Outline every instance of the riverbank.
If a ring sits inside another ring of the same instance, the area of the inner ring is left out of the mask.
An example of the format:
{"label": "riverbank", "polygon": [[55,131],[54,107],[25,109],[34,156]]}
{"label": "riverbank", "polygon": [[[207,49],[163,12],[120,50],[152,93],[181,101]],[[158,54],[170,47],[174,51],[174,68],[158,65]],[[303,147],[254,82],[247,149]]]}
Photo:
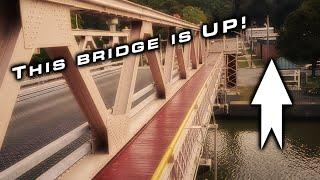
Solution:
{"label": "riverbank", "polygon": [[[260,117],[260,106],[251,106],[251,100],[255,93],[258,84],[264,70],[265,69],[259,68],[250,69],[246,68],[240,68],[238,71],[238,88],[239,94],[233,95],[229,95],[227,99],[229,104],[229,112],[228,116],[237,117]],[[284,115],[290,117],[304,117],[311,118],[320,117],[319,109],[320,109],[320,96],[309,96],[305,94],[301,89],[296,91],[289,91],[290,96],[291,95],[293,103],[293,106],[289,106],[284,108]],[[218,111],[217,110],[216,115],[223,115],[225,114]]]}

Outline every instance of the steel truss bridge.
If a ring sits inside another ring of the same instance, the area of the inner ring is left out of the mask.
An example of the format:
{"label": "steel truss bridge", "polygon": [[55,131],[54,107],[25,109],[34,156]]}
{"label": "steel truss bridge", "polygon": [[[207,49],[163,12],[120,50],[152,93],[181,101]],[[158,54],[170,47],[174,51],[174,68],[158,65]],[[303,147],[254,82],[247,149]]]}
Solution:
{"label": "steel truss bridge", "polygon": [[[8,143],[15,148],[24,147],[18,143],[6,140],[12,118],[23,118],[24,114],[18,117],[14,116],[15,107],[22,101],[39,98],[44,94],[58,91],[58,87],[68,87],[79,107],[79,113],[82,113],[87,121],[65,133],[14,162],[0,172],[0,179],[15,179],[23,176],[28,172],[74,142],[85,133],[89,134],[90,138],[60,160],[39,174],[38,179],[93,179],[194,179],[206,134],[209,127],[213,106],[226,103],[220,95],[236,87],[238,40],[225,38],[212,41],[202,39],[200,35],[200,26],[125,0],[16,0],[0,4],[5,10],[1,12],[0,21],[0,147],[5,149]],[[74,61],[76,55],[81,52],[99,48],[94,39],[108,38],[110,46],[123,42],[131,42],[153,36],[155,28],[162,28],[169,32],[185,29],[192,30],[194,38],[192,43],[182,46],[171,46],[166,40],[159,51],[148,52],[143,55],[131,55],[120,61],[104,63],[83,68],[77,68]],[[55,74],[33,79],[17,81],[10,70],[15,64],[28,64],[32,57],[41,47],[52,60],[62,56],[66,59],[68,68],[61,74]],[[110,18],[108,22],[109,30],[72,29],[71,14],[94,13],[99,16],[106,16]],[[108,86],[107,88],[115,87],[114,101],[107,105],[111,97],[103,98],[96,79],[107,76],[111,72],[118,72],[119,76],[117,83]],[[139,88],[139,73],[144,70],[149,70],[151,82]],[[57,103],[58,98],[52,98],[50,102],[34,101],[43,108],[48,103]],[[118,22],[124,19],[131,26],[119,30]],[[61,110],[60,115],[67,112],[68,107],[55,106]],[[50,118],[50,111],[46,114],[39,114],[42,119]],[[33,133],[37,135],[37,129],[33,129]],[[20,137],[28,140],[31,137]]]}

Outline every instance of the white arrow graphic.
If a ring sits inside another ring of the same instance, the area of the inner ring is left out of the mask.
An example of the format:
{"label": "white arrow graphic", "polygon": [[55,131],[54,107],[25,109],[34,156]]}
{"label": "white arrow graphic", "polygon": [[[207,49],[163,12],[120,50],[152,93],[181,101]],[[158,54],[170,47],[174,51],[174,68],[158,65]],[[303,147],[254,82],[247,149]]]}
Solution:
{"label": "white arrow graphic", "polygon": [[292,105],[292,102],[280,77],[280,75],[275,65],[273,60],[271,60],[269,65],[255,95],[251,104],[254,105],[261,105],[261,149],[263,148],[269,134],[271,130],[273,130],[279,145],[282,150],[282,111],[283,105]]}

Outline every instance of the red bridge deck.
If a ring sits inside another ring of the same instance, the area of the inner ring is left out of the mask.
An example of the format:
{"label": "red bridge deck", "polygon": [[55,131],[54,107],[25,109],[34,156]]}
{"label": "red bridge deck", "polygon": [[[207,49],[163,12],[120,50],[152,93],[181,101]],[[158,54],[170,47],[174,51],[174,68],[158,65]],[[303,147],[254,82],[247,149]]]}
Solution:
{"label": "red bridge deck", "polygon": [[120,180],[129,179],[151,179],[157,167],[170,144],[198,94],[212,69],[212,66],[203,66],[172,98],[159,112],[157,112],[150,122],[135,136],[131,142],[127,144],[119,154],[115,157],[96,175],[95,179],[122,179]]}

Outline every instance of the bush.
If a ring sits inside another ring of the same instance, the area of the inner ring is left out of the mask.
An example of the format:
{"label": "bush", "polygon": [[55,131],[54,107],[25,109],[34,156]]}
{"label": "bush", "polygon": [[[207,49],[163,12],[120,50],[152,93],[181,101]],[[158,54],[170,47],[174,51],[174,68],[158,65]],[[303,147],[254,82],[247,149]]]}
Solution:
{"label": "bush", "polygon": [[207,20],[207,18],[204,12],[199,8],[191,6],[188,6],[184,7],[181,14],[183,19],[196,24],[200,24],[206,22]]}

